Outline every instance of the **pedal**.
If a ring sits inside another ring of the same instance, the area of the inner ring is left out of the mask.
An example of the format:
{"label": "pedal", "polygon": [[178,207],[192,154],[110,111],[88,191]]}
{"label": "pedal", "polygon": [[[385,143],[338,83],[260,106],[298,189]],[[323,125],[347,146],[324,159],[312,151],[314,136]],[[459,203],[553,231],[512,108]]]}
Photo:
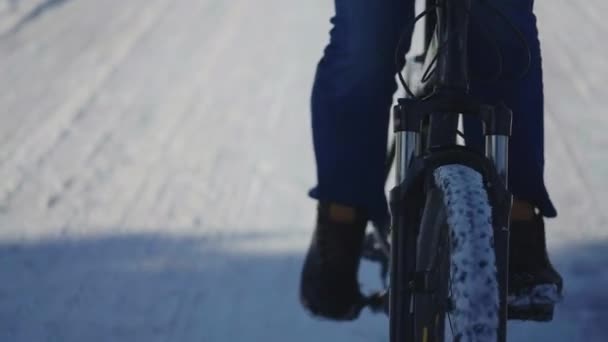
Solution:
{"label": "pedal", "polygon": [[562,298],[558,291],[557,285],[540,285],[527,292],[516,295],[509,295],[508,300],[508,319],[517,320],[525,320],[543,322],[547,322],[553,319],[555,305],[560,302]]}
{"label": "pedal", "polygon": [[386,286],[388,276],[389,266],[389,259],[378,242],[375,234],[370,232],[366,236],[364,241],[363,250],[362,254],[363,258],[370,261],[379,263],[381,267],[380,272],[380,276],[383,283]]}
{"label": "pedal", "polygon": [[523,307],[511,306],[508,307],[508,319],[511,320],[535,321],[538,322],[549,322],[553,320],[554,312],[554,304],[536,304],[532,305]]}
{"label": "pedal", "polygon": [[363,252],[362,256],[366,259],[375,262],[383,263],[386,262],[388,263],[388,259],[381,247],[378,243],[374,234],[370,232],[366,234],[363,246]]}
{"label": "pedal", "polygon": [[364,305],[370,308],[372,312],[377,313],[384,313],[388,314],[389,304],[388,291],[381,291],[372,294],[364,299]]}

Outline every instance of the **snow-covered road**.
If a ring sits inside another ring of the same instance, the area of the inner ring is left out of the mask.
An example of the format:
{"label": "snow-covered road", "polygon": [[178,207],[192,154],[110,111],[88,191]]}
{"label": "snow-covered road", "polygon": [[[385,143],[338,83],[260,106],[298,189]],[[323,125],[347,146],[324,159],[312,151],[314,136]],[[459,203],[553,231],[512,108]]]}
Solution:
{"label": "snow-covered road", "polygon": [[[332,1],[226,0],[0,0],[0,342],[177,341],[181,342],[308,341],[387,341],[387,318],[365,313],[359,321],[339,324],[314,320],[301,310],[297,300],[297,285],[301,262],[313,223],[314,203],[304,196],[315,180],[309,128],[308,101],[315,65],[326,41]],[[565,276],[566,298],[551,324],[511,324],[510,341],[608,341],[608,212],[603,195],[608,197],[608,100],[607,25],[608,2],[603,1],[539,0],[537,6],[544,50],[547,146],[547,180],[561,217],[548,223],[550,251]],[[378,283],[375,267],[365,264],[362,276],[367,289]]]}

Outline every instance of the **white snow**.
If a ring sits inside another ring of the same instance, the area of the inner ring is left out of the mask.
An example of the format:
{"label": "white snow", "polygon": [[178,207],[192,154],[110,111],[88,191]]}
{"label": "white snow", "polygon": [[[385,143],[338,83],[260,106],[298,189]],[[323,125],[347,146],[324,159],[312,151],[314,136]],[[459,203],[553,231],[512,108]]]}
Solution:
{"label": "white snow", "polygon": [[[299,269],[313,224],[314,204],[304,196],[315,180],[308,110],[314,68],[327,39],[332,5],[330,0],[291,1],[205,0],[141,0],[119,1],[69,0],[56,3],[14,32],[4,23],[0,40],[0,333],[0,342],[162,341],[201,342],[280,341],[387,341],[387,318],[366,313],[353,324],[313,320],[299,307],[297,295]],[[584,5],[566,0],[537,3],[543,42],[547,101],[547,179],[561,217],[548,223],[549,241],[554,262],[565,275],[566,297],[552,324],[517,323],[510,326],[511,341],[608,341],[608,228],[603,196],[608,194],[606,147],[608,143],[607,97],[602,95],[608,84],[607,48],[601,43],[608,30],[599,14],[608,12],[605,0],[588,0]],[[377,268],[366,263],[361,276],[367,290],[378,285]],[[3,12],[19,0],[0,1]],[[27,13],[20,12],[10,18],[15,22]],[[24,9],[34,7],[32,1],[23,1]]]}

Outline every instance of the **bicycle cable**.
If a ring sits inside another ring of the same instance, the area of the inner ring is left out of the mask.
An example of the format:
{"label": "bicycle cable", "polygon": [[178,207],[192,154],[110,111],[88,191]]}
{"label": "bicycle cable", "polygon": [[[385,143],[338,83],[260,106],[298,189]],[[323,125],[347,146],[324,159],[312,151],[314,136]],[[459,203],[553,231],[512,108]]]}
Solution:
{"label": "bicycle cable", "polygon": [[[395,61],[398,77],[400,82],[409,97],[418,98],[413,92],[405,80],[400,67],[404,64],[401,62],[404,58],[401,53],[405,37],[411,37],[417,22],[442,6],[435,4],[419,14],[410,22],[405,27],[399,39],[395,53]],[[532,58],[530,48],[523,33],[512,22],[497,6],[485,0],[476,0],[480,3],[483,3],[506,23],[516,35],[521,44],[526,52],[526,65],[520,73],[513,79],[507,78],[503,78],[503,80],[519,80],[524,78],[531,68]],[[486,30],[489,26],[481,24],[474,20],[474,17],[469,9],[463,8],[470,17],[470,21],[479,28],[485,40],[491,44],[498,61],[497,71],[489,79],[479,79],[477,80],[486,83],[492,83],[498,81],[503,73],[503,62],[504,58],[498,42],[494,39],[489,38],[489,35]],[[447,41],[440,44],[435,55],[422,75],[421,82],[425,82],[429,80],[435,72],[437,61],[440,55],[442,48],[447,42]]]}
{"label": "bicycle cable", "polygon": [[399,39],[397,45],[395,52],[395,63],[399,80],[408,95],[413,98],[418,98],[411,90],[408,85],[404,78],[402,73],[401,66],[405,64],[401,62],[406,57],[401,55],[402,47],[405,37],[411,37],[414,30],[417,22],[435,10],[439,6],[435,5],[428,8],[416,16],[413,21],[407,23],[403,30]]}
{"label": "bicycle cable", "polygon": [[[476,26],[482,34],[485,40],[490,42],[498,60],[498,65],[497,70],[491,78],[481,81],[490,83],[498,81],[502,73],[503,57],[498,43],[496,39],[490,38],[487,32],[476,22],[472,20],[473,16],[471,12],[465,8],[463,8],[466,14],[471,18],[469,22]],[[421,81],[423,83],[427,82],[431,77],[434,73],[436,69],[435,67],[439,57],[442,47],[448,43],[445,41],[437,48],[437,52],[429,64],[427,68],[424,72]]]}
{"label": "bicycle cable", "polygon": [[457,129],[456,131],[457,135],[461,137],[461,138],[466,140],[465,134],[461,131]]}

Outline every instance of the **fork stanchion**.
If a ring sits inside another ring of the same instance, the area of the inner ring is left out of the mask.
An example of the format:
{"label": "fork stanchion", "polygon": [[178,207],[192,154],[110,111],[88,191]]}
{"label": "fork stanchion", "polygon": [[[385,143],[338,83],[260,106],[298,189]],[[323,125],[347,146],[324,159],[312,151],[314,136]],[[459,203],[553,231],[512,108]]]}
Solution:
{"label": "fork stanchion", "polygon": [[[496,262],[498,273],[500,300],[500,306],[499,310],[500,322],[498,333],[498,342],[506,342],[506,336],[508,312],[508,305],[507,301],[508,293],[509,244],[509,236],[510,214],[512,203],[512,196],[506,191],[498,198],[494,198],[493,209],[493,220]],[[485,152],[487,158],[494,164],[498,178],[494,181],[503,183],[499,185],[495,183],[494,187],[501,187],[507,190],[508,180],[508,169],[509,143],[512,126],[512,111],[502,103],[494,108],[490,115],[482,115],[482,120],[484,123],[484,134],[486,137]]]}

